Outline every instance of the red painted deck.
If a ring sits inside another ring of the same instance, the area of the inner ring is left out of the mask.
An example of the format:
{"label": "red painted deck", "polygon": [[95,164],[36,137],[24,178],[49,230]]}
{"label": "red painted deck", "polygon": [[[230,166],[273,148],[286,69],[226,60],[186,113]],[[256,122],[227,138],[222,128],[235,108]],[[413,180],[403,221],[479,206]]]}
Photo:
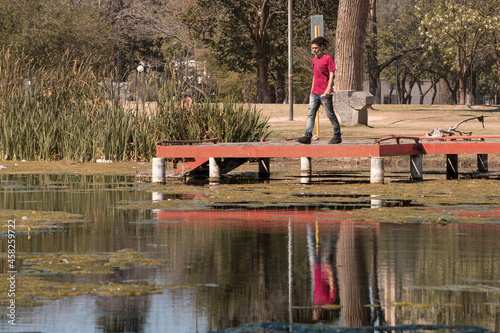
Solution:
{"label": "red painted deck", "polygon": [[[314,141],[310,144],[306,145],[290,140],[286,140],[278,142],[223,143],[214,143],[214,139],[206,140],[202,143],[186,145],[187,141],[181,142],[161,141],[157,146],[157,158],[174,159],[174,170],[169,171],[169,176],[181,176],[196,169],[200,169],[208,164],[209,158],[234,159],[274,158],[329,157],[380,157],[439,154],[446,155],[475,154],[500,154],[500,136],[457,136],[437,138],[425,137],[415,137],[407,135],[392,135],[377,138],[359,137],[344,137],[341,145],[329,145],[326,140]],[[177,161],[186,162],[177,167]]]}
{"label": "red painted deck", "polygon": [[430,138],[411,138],[395,137],[378,143],[373,140],[360,140],[352,141],[346,138],[341,145],[331,145],[322,140],[314,141],[309,145],[300,144],[293,141],[269,142],[200,144],[194,145],[157,145],[157,157],[164,158],[186,158],[242,158],[311,157],[376,157],[427,154],[500,154],[500,136],[480,136],[465,137]]}

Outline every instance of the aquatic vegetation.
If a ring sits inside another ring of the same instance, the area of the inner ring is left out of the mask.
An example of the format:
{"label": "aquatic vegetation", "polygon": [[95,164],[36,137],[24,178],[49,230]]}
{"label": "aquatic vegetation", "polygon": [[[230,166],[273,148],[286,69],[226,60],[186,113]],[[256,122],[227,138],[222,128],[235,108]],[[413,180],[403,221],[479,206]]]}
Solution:
{"label": "aquatic vegetation", "polygon": [[[137,296],[161,293],[169,287],[159,285],[149,284],[149,281],[134,281],[134,283],[115,283],[103,282],[98,284],[94,283],[59,283],[46,280],[33,276],[17,276],[16,281],[18,288],[16,294],[16,305],[21,306],[41,306],[47,301],[55,300],[70,296],[88,295],[111,296]],[[1,274],[1,279],[0,286],[8,289],[6,282],[7,282],[5,274]],[[5,305],[10,301],[5,297],[0,297],[0,304]]]}
{"label": "aquatic vegetation", "polygon": [[[42,230],[59,230],[63,228],[65,224],[78,222],[82,223],[85,222],[82,215],[73,214],[65,212],[43,211],[36,211],[12,210],[0,209],[0,218],[4,221],[11,220],[15,220],[16,233],[25,232],[34,232]],[[0,233],[6,233],[8,226],[5,222],[4,224],[0,224]]]}
{"label": "aquatic vegetation", "polygon": [[343,307],[341,305],[335,304],[325,304],[327,305],[322,305],[321,308],[327,310],[339,310]]}
{"label": "aquatic vegetation", "polygon": [[[60,274],[83,275],[97,274],[102,275],[110,274],[117,270],[129,270],[132,266],[155,267],[166,264],[165,260],[152,258],[146,253],[129,250],[124,250],[110,253],[96,253],[80,254],[74,253],[18,254],[17,258],[22,262],[22,268],[16,277],[17,288],[16,297],[16,305],[43,305],[44,301],[58,299],[62,297],[84,295],[119,296],[133,296],[148,295],[154,293],[159,293],[168,288],[187,288],[182,286],[172,287],[156,285],[151,280],[126,280],[119,283],[109,282],[104,276],[101,283],[65,283],[52,281],[46,277]],[[1,274],[0,288],[7,288],[7,274]],[[0,304],[5,304],[9,301],[5,296],[0,299]]]}
{"label": "aquatic vegetation", "polygon": [[[163,193],[168,200],[163,200],[146,203],[125,203],[119,208],[130,209],[143,208],[173,210],[218,210],[237,209],[260,210],[264,209],[287,210],[308,210],[312,209],[332,214],[332,220],[342,210],[344,220],[391,223],[421,223],[441,225],[452,223],[500,223],[500,210],[497,203],[500,198],[500,183],[496,180],[484,180],[462,180],[452,181],[438,180],[413,183],[369,184],[347,184],[340,187],[329,185],[306,186],[295,183],[275,183],[240,185],[220,184],[216,186],[194,186],[179,184],[175,186],[149,186],[148,190]],[[186,193],[190,194],[191,200],[183,200]]]}
{"label": "aquatic vegetation", "polygon": [[115,269],[123,270],[128,269],[134,265],[139,265],[145,267],[153,267],[165,264],[166,260],[151,258],[145,253],[129,250],[123,250],[118,252],[106,253],[90,253],[86,254],[72,253],[25,254],[17,256],[23,260],[23,271],[27,273],[36,275],[53,273],[90,274],[111,274]]}

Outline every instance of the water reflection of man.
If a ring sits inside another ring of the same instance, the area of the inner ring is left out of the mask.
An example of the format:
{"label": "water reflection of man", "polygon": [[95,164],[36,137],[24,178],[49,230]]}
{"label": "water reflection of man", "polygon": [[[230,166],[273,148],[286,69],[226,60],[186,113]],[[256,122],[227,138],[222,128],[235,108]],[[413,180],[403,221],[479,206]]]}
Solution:
{"label": "water reflection of man", "polygon": [[337,294],[337,288],[334,281],[333,260],[333,252],[334,246],[333,239],[328,239],[326,248],[320,249],[318,237],[311,224],[307,224],[308,238],[308,246],[312,275],[313,303],[313,320],[317,320],[320,319],[321,311],[330,311],[326,309],[321,306],[333,304],[336,300]]}

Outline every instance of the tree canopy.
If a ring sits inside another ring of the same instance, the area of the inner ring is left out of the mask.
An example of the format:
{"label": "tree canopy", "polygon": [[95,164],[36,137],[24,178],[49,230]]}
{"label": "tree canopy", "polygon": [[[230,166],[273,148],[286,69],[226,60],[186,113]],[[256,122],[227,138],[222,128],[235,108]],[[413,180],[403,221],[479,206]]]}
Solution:
{"label": "tree canopy", "polygon": [[[9,0],[0,0],[0,46],[10,48],[11,52],[29,56],[37,66],[54,67],[63,55],[78,59],[91,59],[94,66],[109,66],[121,74],[120,80],[126,80],[142,61],[150,72],[177,71],[194,85],[204,82],[197,89],[214,89],[237,96],[242,101],[283,103],[287,100],[288,42],[288,0]],[[410,89],[416,85],[420,90],[420,103],[427,93],[432,93],[435,101],[438,83],[444,82],[451,103],[468,103],[468,92],[474,97],[474,93],[492,96],[500,94],[500,0],[363,0],[363,14],[369,13],[368,18],[350,18],[346,10],[360,7],[355,0],[312,0],[308,1],[293,1],[294,93],[297,102],[307,100],[312,76],[310,42],[310,15],[323,15],[325,24],[324,34],[337,49],[350,40],[366,40],[365,47],[358,48],[365,63],[355,63],[338,58],[338,88],[342,86],[342,71],[345,79],[354,76],[343,65],[352,65],[352,69],[364,69],[365,77],[369,77],[369,88],[380,103],[380,79],[385,79],[392,88],[397,88],[400,102],[411,103]],[[343,24],[354,20],[359,32],[348,32],[343,38]],[[430,88],[424,91],[421,84],[425,81],[431,82]],[[333,55],[340,50],[330,50]],[[398,69],[397,78],[395,72],[396,63]],[[399,37],[396,45],[396,30]],[[355,86],[360,89],[359,81]]]}
{"label": "tree canopy", "polygon": [[479,55],[495,49],[493,38],[496,31],[500,31],[500,0],[477,0],[473,1],[451,0],[424,3],[415,7],[416,13],[421,20],[421,24],[419,28],[420,34],[426,36],[426,52],[431,52],[437,48],[443,55],[445,64],[450,63],[452,70],[456,71],[457,78],[459,85],[459,104],[466,104],[466,86],[467,80],[471,75],[471,71],[473,64]]}

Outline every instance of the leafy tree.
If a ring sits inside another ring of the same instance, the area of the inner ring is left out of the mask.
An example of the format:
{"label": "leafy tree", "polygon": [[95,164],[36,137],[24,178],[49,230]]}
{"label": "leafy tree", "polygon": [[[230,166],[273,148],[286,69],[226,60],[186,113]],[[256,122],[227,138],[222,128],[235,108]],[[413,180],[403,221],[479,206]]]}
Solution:
{"label": "leafy tree", "polygon": [[66,53],[75,58],[85,58],[97,54],[105,58],[111,54],[116,44],[112,38],[111,27],[103,22],[99,17],[97,9],[88,2],[78,2],[67,0],[38,0],[22,1],[0,0],[0,42],[5,46],[12,46],[28,55],[33,57],[38,64],[49,66],[57,65],[58,60]]}
{"label": "leafy tree", "polygon": [[[408,0],[396,2],[389,0],[370,0],[370,11],[366,44],[367,69],[369,80],[369,90],[375,97],[376,104],[381,102],[380,78],[384,69],[386,72],[385,79],[395,87],[396,83],[394,74],[391,67],[398,60],[415,53],[420,54],[422,40],[415,35],[415,21],[412,16],[414,0]],[[396,48],[396,32],[398,29],[399,41],[397,51]],[[398,92],[402,92],[405,90],[398,88]],[[398,96],[400,100],[403,100],[402,96]],[[399,25],[395,20],[400,20]]]}
{"label": "leafy tree", "polygon": [[479,54],[486,52],[492,48],[492,44],[485,42],[487,37],[500,29],[500,21],[498,14],[500,0],[476,0],[472,1],[458,0],[444,0],[440,1],[422,1],[421,5],[417,7],[417,14],[421,20],[420,33],[427,37],[426,48],[437,48],[449,58],[454,59],[453,68],[457,73],[459,104],[466,104],[467,82],[471,75],[471,67]]}
{"label": "leafy tree", "polygon": [[[283,100],[287,65],[287,0],[220,0],[216,1],[204,0],[196,0],[194,5],[186,11],[185,22],[190,28],[194,38],[200,38],[210,49],[218,63],[228,65],[231,70],[240,73],[251,73],[256,70],[256,101],[265,103]],[[301,45],[307,44],[310,49],[310,35],[309,14],[325,13],[326,22],[334,23],[332,16],[336,14],[335,8],[338,2],[334,1],[315,0],[310,2],[294,2],[294,44]]]}

